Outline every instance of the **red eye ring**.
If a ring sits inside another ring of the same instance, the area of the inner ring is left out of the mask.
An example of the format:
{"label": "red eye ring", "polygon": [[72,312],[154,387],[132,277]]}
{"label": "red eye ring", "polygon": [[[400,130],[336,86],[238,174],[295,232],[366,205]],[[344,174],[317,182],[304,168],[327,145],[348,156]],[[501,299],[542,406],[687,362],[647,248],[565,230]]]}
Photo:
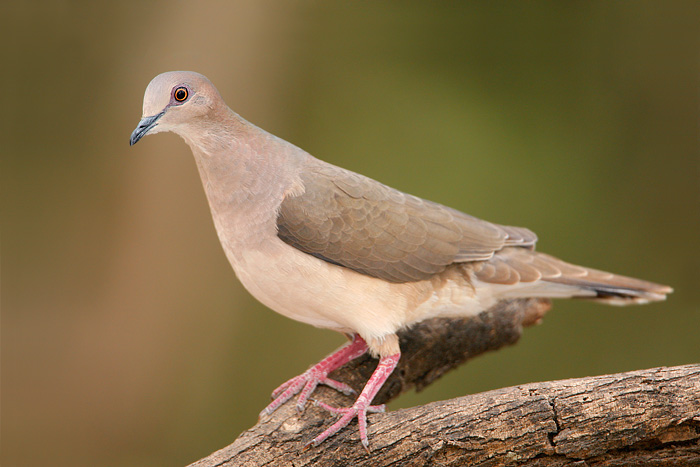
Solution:
{"label": "red eye ring", "polygon": [[174,99],[179,102],[183,102],[187,99],[189,95],[189,90],[185,87],[179,87],[174,91],[173,95]]}

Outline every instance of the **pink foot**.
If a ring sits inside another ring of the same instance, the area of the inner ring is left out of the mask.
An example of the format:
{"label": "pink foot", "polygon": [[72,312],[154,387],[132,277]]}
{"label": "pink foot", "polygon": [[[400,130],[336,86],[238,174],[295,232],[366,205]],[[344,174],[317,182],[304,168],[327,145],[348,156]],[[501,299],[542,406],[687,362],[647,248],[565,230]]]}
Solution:
{"label": "pink foot", "polygon": [[307,446],[317,446],[326,439],[339,431],[346,426],[356,417],[358,418],[359,431],[361,443],[369,453],[369,446],[367,434],[367,413],[385,412],[385,405],[369,405],[375,396],[384,383],[396,366],[400,358],[400,354],[395,354],[390,356],[381,358],[377,367],[361,393],[351,408],[335,408],[321,402],[317,402],[318,405],[334,413],[342,414],[341,418],[310,442]]}
{"label": "pink foot", "polygon": [[327,377],[329,373],[367,352],[367,344],[359,335],[355,335],[352,341],[321,361],[302,374],[286,382],[273,391],[272,396],[274,400],[260,413],[260,417],[270,414],[298,393],[300,393],[296,406],[298,411],[302,411],[311,394],[320,383],[349,395],[355,393],[351,387],[344,383],[336,381]]}

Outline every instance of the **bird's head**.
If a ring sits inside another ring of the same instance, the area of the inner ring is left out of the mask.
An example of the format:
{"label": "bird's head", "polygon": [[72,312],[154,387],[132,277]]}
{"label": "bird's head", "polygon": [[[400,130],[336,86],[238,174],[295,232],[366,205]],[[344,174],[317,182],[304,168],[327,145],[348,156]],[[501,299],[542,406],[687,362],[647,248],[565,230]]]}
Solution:
{"label": "bird's head", "polygon": [[161,73],[153,79],[146,88],[144,97],[142,118],[135,130],[131,133],[130,146],[136,143],[147,134],[170,131],[180,134],[185,131],[187,126],[217,110],[219,106],[224,105],[219,93],[210,81],[204,76],[196,72],[180,71]]}

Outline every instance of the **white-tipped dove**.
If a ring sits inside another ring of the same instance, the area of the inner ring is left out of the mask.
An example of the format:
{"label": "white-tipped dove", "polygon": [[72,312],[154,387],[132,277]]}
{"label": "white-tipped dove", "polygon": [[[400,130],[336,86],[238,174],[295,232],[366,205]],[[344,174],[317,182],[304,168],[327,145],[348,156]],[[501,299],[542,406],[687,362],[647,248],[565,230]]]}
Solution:
{"label": "white-tipped dove", "polygon": [[130,139],[131,146],[148,134],[171,131],[181,136],[193,151],[222,247],[240,281],[253,296],[273,310],[293,319],[353,336],[350,342],[299,376],[288,381],[273,392],[274,401],[261,412],[268,415],[299,392],[297,407],[301,410],[318,383],[349,393],[353,390],[345,384],[328,378],[328,373],[368,351],[379,358],[379,365],[351,408],[322,406],[342,417],[310,442],[315,446],[358,417],[361,442],[367,448],[366,413],[384,410],[370,403],[401,358],[396,331],[428,318],[474,316],[502,299],[525,297],[586,298],[610,304],[623,305],[662,300],[672,291],[670,287],[574,265],[535,251],[536,235],[526,228],[496,225],[442,205],[397,191],[372,179],[316,159],[299,148],[256,127],[229,109],[212,83],[203,75],[192,72],[166,72],[152,79],[145,92],[142,118]]}

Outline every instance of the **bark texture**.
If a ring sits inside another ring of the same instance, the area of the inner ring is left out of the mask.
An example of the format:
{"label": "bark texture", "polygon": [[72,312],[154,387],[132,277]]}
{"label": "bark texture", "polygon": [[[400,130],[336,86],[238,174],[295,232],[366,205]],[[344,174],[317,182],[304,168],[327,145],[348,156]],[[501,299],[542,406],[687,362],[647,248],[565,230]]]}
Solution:
{"label": "bark texture", "polygon": [[[237,466],[426,466],[430,465],[451,466],[625,466],[629,465],[668,466],[700,465],[700,364],[643,370],[619,374],[532,384],[496,390],[368,417],[371,454],[366,453],[359,442],[355,422],[317,447],[304,450],[305,445],[334,419],[331,414],[310,404],[302,415],[296,412],[293,399],[239,437],[230,445],[195,463],[190,467]],[[402,355],[399,365],[375,399],[375,403],[387,402],[410,388],[422,389],[451,369],[479,354],[515,343],[521,335],[522,328],[539,322],[551,305],[547,300],[520,299],[500,303],[475,318],[426,321],[400,335]],[[365,356],[334,372],[331,377],[350,384],[359,392],[376,365],[376,360]],[[321,386],[313,396],[335,406],[351,404],[353,399]]]}

